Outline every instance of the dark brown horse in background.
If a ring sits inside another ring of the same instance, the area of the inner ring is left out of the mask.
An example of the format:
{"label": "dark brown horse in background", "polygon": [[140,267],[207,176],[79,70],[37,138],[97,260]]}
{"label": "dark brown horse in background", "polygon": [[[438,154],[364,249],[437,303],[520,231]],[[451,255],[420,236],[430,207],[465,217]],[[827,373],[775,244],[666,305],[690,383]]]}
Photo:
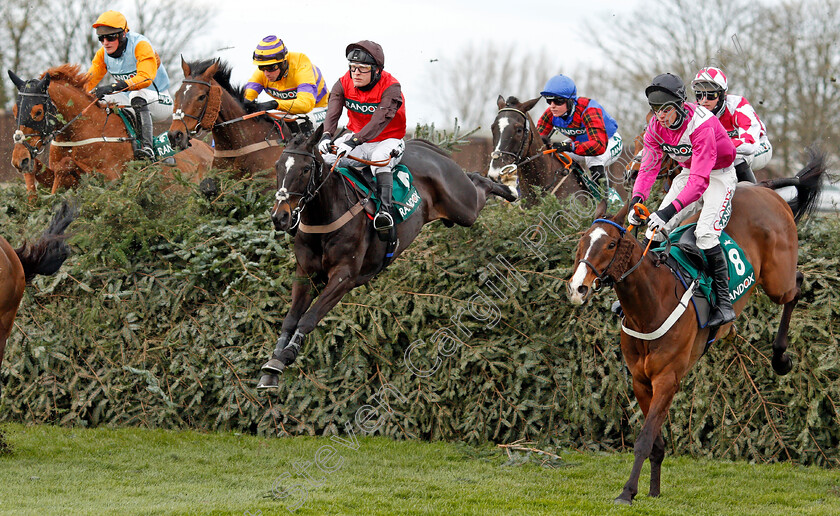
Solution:
{"label": "dark brown horse in background", "polygon": [[[290,142],[276,166],[278,192],[271,216],[276,230],[283,231],[297,230],[294,242],[294,251],[297,263],[291,306],[283,322],[280,336],[270,360],[262,368],[263,374],[257,388],[269,388],[278,386],[279,374],[294,361],[305,338],[325,315],[352,289],[368,282],[411,244],[425,224],[437,220],[468,227],[474,224],[489,195],[497,195],[509,201],[516,199],[506,187],[476,173],[467,174],[441,150],[426,140],[407,140],[402,162],[413,172],[415,189],[422,200],[416,212],[396,227],[398,245],[386,262],[386,243],[379,240],[363,210],[371,202],[347,184],[341,175],[327,168],[316,146],[324,130],[321,124],[309,138],[299,136]],[[312,283],[326,284],[313,305]]]}
{"label": "dark brown horse in background", "polygon": [[214,168],[239,171],[250,174],[271,170],[284,149],[280,141],[289,135],[281,134],[281,125],[266,116],[247,113],[244,107],[244,86],[232,87],[230,80],[231,71],[228,65],[215,59],[187,63],[182,57],[182,67],[185,79],[174,97],[174,116],[169,132],[170,141],[176,147],[186,149],[194,139],[189,139],[202,131],[212,131],[215,148]]}
{"label": "dark brown horse in background", "polygon": [[[784,375],[792,369],[791,361],[786,353],[790,318],[799,298],[803,275],[797,271],[798,246],[797,221],[815,207],[825,167],[823,154],[812,151],[811,160],[794,178],[777,180],[766,187],[757,185],[739,186],[733,195],[731,219],[725,230],[740,246],[754,268],[756,281],[772,301],[784,307],[779,329],[773,345],[772,367],[777,374]],[[568,285],[571,301],[582,305],[602,284],[612,284],[625,314],[622,326],[640,334],[653,334],[675,309],[685,289],[668,267],[660,267],[650,255],[644,256],[641,244],[622,227],[628,210],[626,205],[617,215],[605,219],[597,218],[579,241],[571,280]],[[702,355],[709,337],[710,328],[699,329],[692,304],[660,338],[647,335],[645,339],[631,336],[621,329],[621,350],[633,377],[633,391],[646,419],[634,447],[635,458],[630,477],[615,502],[630,504],[637,493],[639,476],[644,462],[649,458],[651,463],[650,497],[660,495],[660,477],[665,448],[661,428],[682,379]],[[775,187],[796,186],[797,199],[789,206],[775,191]],[[737,314],[742,311],[755,287],[755,282],[743,297],[732,305]],[[731,323],[721,328],[721,335],[726,335],[731,327]],[[606,210],[602,204],[596,218]]]}
{"label": "dark brown horse in background", "polygon": [[20,248],[14,250],[5,238],[0,237],[0,363],[2,363],[6,343],[12,329],[14,320],[24,292],[25,285],[37,275],[51,275],[57,271],[69,255],[69,249],[63,237],[64,231],[77,215],[77,211],[65,202],[57,210],[48,228],[34,244],[25,242]]}
{"label": "dark brown horse in background", "polygon": [[[37,181],[50,188],[53,194],[58,188],[75,186],[82,174],[102,173],[108,181],[120,177],[126,163],[135,159],[127,129],[119,116],[109,111],[84,89],[88,76],[78,65],[66,64],[49,69],[38,79],[24,81],[9,70],[9,75],[18,89],[18,101],[15,106],[15,115],[18,122],[12,161],[13,166],[22,172],[30,195],[34,194]],[[212,149],[202,142],[189,150],[175,154],[175,166],[163,166],[164,172],[175,168],[197,183],[212,164]],[[46,166],[37,158],[49,143],[49,162]]]}
{"label": "dark brown horse in background", "polygon": [[[500,95],[497,100],[499,111],[491,126],[493,141],[493,149],[487,177],[507,185],[515,195],[521,194],[529,204],[535,202],[535,186],[562,199],[578,192],[590,192],[582,183],[580,166],[565,155],[558,156],[555,152],[544,153],[545,146],[535,124],[528,113],[540,99],[539,97],[523,102],[512,96],[505,99]],[[624,194],[623,186],[612,180],[614,176],[605,170],[611,180],[610,184],[620,195]],[[516,193],[516,184],[517,178],[520,192]]]}

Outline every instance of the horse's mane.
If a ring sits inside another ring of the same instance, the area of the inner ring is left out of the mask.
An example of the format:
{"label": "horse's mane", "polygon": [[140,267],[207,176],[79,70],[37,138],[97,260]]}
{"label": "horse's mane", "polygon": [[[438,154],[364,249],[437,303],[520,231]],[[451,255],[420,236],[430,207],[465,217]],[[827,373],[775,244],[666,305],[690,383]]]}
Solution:
{"label": "horse's mane", "polygon": [[515,96],[509,96],[506,100],[506,106],[515,106],[521,104],[520,100]]}
{"label": "horse's mane", "polygon": [[86,95],[85,86],[90,78],[89,74],[85,71],[83,71],[81,66],[77,64],[71,64],[67,63],[47,69],[40,77],[41,80],[48,74],[52,80],[56,80],[64,82],[83,91]]}
{"label": "horse's mane", "polygon": [[208,68],[218,61],[218,68],[212,78],[219,83],[221,87],[227,91],[241,104],[244,102],[244,97],[245,85],[237,86],[233,86],[230,81],[231,75],[231,68],[229,64],[215,58],[192,62],[188,63],[190,69],[191,75],[200,75],[207,71]]}

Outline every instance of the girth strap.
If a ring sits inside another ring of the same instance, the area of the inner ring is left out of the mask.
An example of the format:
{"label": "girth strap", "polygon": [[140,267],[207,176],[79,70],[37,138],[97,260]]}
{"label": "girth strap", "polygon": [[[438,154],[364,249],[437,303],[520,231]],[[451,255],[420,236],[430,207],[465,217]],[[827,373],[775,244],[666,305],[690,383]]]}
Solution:
{"label": "girth strap", "polygon": [[302,222],[299,223],[298,230],[304,233],[319,234],[329,233],[341,228],[364,209],[364,205],[368,199],[366,198],[354,205],[340,217],[328,225],[307,225]]}
{"label": "girth strap", "polygon": [[637,332],[626,327],[624,323],[624,319],[622,319],[621,328],[629,336],[648,341],[655,340],[661,337],[670,330],[670,329],[683,314],[687,308],[694,291],[697,284],[696,278],[689,286],[679,301],[679,303],[665,321],[654,332],[645,333]]}
{"label": "girth strap", "polygon": [[267,141],[261,141],[238,149],[228,150],[224,150],[214,149],[214,158],[228,158],[237,157],[252,153],[261,150],[273,147],[279,147],[283,145],[280,141],[271,140]]}

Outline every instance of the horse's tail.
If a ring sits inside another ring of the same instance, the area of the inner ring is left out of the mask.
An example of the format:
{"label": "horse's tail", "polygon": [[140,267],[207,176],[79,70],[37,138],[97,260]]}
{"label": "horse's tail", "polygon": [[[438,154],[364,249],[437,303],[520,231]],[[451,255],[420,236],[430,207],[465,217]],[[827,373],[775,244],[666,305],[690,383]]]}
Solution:
{"label": "horse's tail", "polygon": [[33,244],[26,242],[15,251],[23,267],[26,281],[30,281],[37,275],[51,275],[57,272],[69,255],[69,247],[66,243],[64,232],[69,225],[78,215],[78,210],[65,200],[55,214],[48,228],[38,240]]}
{"label": "horse's tail", "polygon": [[764,181],[760,184],[775,190],[783,187],[794,186],[797,192],[796,198],[787,202],[793,211],[794,219],[797,223],[803,216],[811,213],[815,210],[819,196],[822,190],[822,176],[826,169],[826,154],[814,146],[807,148],[809,155],[809,162],[792,178],[783,178]]}

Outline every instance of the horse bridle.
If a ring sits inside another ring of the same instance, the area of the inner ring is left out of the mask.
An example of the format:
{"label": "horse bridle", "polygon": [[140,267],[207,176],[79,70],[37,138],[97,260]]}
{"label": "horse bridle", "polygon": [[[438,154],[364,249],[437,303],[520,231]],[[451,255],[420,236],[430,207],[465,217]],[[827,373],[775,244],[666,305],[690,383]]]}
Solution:
{"label": "horse bridle", "polygon": [[[305,205],[315,197],[322,186],[326,183],[329,173],[316,185],[316,176],[320,178],[323,171],[324,162],[317,159],[314,153],[293,149],[286,149],[283,154],[293,154],[305,156],[312,158],[312,162],[306,165],[303,170],[310,169],[310,174],[307,184],[303,192],[291,192],[278,182],[278,189],[275,194],[275,199],[279,205],[283,203],[287,203],[292,196],[299,196],[300,198],[296,207],[291,212],[292,224],[288,230],[291,234],[300,223],[301,213],[305,207]],[[272,215],[276,215],[276,211]]]}
{"label": "horse bridle", "polygon": [[[55,130],[58,120],[57,115],[57,109],[48,93],[18,92],[17,113],[16,125],[17,127],[13,136],[13,140],[14,144],[20,144],[24,146],[30,154],[33,159],[37,157],[54,137],[59,132],[65,128],[69,123],[67,124],[58,131]],[[33,97],[45,99],[44,104],[45,109],[44,118],[42,121],[33,120],[30,114],[24,121],[23,117],[22,100],[23,97]],[[36,136],[35,134],[25,134],[19,128],[22,126],[27,127],[36,131],[40,139],[40,144],[37,148],[31,145],[28,140]]]}
{"label": "horse bridle", "polygon": [[523,162],[524,158],[523,153],[531,143],[533,138],[533,133],[530,129],[530,125],[528,122],[528,116],[522,111],[515,108],[507,107],[500,109],[497,115],[505,111],[511,111],[517,113],[523,117],[524,123],[525,136],[521,140],[519,149],[516,153],[508,151],[498,150],[494,150],[491,154],[491,161],[499,158],[503,155],[508,155],[512,157],[514,161],[513,165],[517,168]]}
{"label": "horse bridle", "polygon": [[[184,79],[181,83],[192,84],[196,84],[208,87],[208,92],[201,110],[200,114],[197,116],[185,113],[179,107],[173,114],[173,120],[177,120],[181,121],[188,135],[192,137],[197,136],[203,128],[201,124],[206,114],[210,99],[210,93],[214,85],[207,81],[188,79]],[[189,130],[184,122],[184,118],[190,118],[196,121],[195,127],[193,130]]]}
{"label": "horse bridle", "polygon": [[[44,123],[32,121],[37,125],[33,126],[28,123],[21,123],[22,110],[20,105],[18,105],[18,118],[16,121],[18,126],[23,125],[31,128],[39,132],[40,140],[40,146],[36,148],[30,145],[25,141],[35,135],[26,135],[19,129],[16,130],[13,136],[14,143],[23,145],[29,152],[32,158],[36,158],[56,136],[64,131],[73,123],[83,115],[90,107],[99,101],[95,99],[70,120],[58,129],[55,129],[56,123],[59,121],[57,107],[48,92],[44,93],[18,92],[18,96],[31,96],[45,99],[45,119]],[[39,129],[43,125],[46,130]]]}
{"label": "horse bridle", "polygon": [[599,273],[593,264],[583,258],[580,262],[589,267],[596,276],[597,286],[593,280],[593,290],[598,291],[604,286],[620,283],[639,267],[645,258],[644,253],[637,263],[622,273],[621,270],[627,266],[632,258],[632,252],[636,245],[632,240],[624,238],[627,232],[627,229],[613,221],[608,219],[598,218],[593,221],[592,225],[599,223],[605,223],[614,226],[619,230],[620,236],[617,248],[612,258],[603,271]]}

